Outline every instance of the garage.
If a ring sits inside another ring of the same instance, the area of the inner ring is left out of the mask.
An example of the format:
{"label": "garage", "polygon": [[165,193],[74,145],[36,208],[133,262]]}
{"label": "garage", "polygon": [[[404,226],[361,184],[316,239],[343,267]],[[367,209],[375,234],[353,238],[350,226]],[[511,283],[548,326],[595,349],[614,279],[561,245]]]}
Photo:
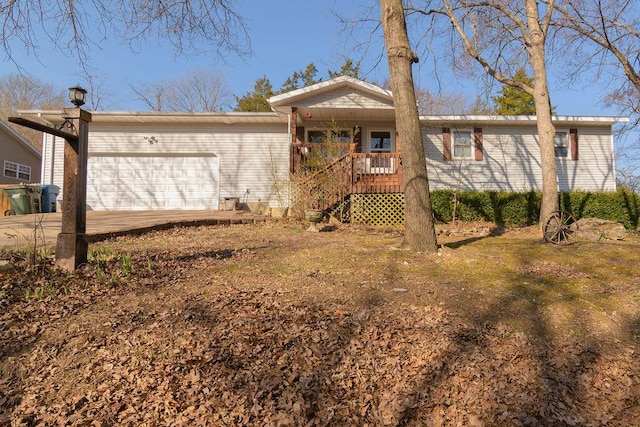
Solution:
{"label": "garage", "polygon": [[87,209],[100,210],[215,210],[219,209],[219,158],[214,154],[190,153],[150,155],[148,152],[141,155],[115,155],[107,153],[101,155],[91,154],[88,160]]}

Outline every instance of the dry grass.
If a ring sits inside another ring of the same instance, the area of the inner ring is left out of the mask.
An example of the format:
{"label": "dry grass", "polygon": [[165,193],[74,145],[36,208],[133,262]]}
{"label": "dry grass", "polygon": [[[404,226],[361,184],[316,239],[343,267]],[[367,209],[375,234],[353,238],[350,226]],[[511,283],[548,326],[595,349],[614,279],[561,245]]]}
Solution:
{"label": "dry grass", "polygon": [[[318,234],[304,232],[302,225],[284,222],[263,225],[177,229],[94,244],[91,249],[109,261],[89,264],[79,276],[67,277],[53,274],[45,280],[68,286],[70,295],[24,302],[24,290],[34,286],[33,278],[20,270],[1,274],[6,303],[0,322],[0,406],[7,421],[46,425],[69,419],[79,425],[91,417],[108,424],[164,425],[186,423],[218,425],[363,425],[626,425],[640,415],[640,370],[635,350],[640,334],[640,273],[637,261],[640,245],[637,235],[624,241],[556,246],[541,243],[534,229],[519,229],[488,237],[482,224],[440,235],[442,249],[438,255],[400,250],[401,230],[344,226]],[[123,271],[122,258],[130,257],[133,266],[130,280]]]}

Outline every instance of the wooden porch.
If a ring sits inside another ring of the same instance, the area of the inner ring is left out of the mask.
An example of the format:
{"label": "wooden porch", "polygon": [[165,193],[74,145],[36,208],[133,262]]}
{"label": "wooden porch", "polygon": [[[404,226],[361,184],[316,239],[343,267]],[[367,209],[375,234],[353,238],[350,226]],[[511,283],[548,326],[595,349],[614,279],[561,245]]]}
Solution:
{"label": "wooden porch", "polygon": [[[332,207],[351,194],[369,194],[402,193],[402,170],[400,153],[368,153],[356,152],[356,144],[329,143],[325,144],[297,142],[291,145],[290,160],[292,179],[302,193],[307,193],[301,195],[306,201],[306,205],[316,209],[324,210]],[[324,162],[316,160],[324,158]]]}

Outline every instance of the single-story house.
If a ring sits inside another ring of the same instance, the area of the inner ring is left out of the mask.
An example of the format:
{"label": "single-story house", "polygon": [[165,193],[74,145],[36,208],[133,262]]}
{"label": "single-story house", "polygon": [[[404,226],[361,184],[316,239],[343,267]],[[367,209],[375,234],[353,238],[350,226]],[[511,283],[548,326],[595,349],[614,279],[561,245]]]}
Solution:
{"label": "single-story house", "polygon": [[[302,173],[306,156],[318,143],[329,139],[345,147],[326,170],[345,180],[347,193],[402,193],[402,129],[396,129],[392,94],[387,90],[351,77],[342,76],[270,98],[273,113],[236,113],[93,112],[89,130],[87,203],[90,209],[105,210],[188,209],[221,209],[226,200],[235,198],[249,206],[275,207],[289,202],[288,197],[281,198],[277,187],[288,186],[290,174]],[[420,118],[431,189],[520,190],[542,189],[541,168],[535,116],[424,116]],[[559,190],[607,191],[616,189],[612,126],[626,119],[618,117],[559,116],[554,118],[556,129],[556,154]],[[43,142],[43,183],[62,187],[63,140],[47,134]],[[36,115],[52,124],[62,122],[59,111],[27,111],[22,115]]]}
{"label": "single-story house", "polygon": [[41,179],[41,153],[6,123],[0,120],[0,163],[3,172],[0,176],[0,184],[18,184],[32,182],[39,183]]}

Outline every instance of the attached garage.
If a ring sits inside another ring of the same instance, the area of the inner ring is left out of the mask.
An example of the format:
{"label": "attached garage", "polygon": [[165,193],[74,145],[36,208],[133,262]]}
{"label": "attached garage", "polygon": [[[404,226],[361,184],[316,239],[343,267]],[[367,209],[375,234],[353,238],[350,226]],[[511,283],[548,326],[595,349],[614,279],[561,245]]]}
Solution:
{"label": "attached garage", "polygon": [[197,153],[165,155],[116,155],[112,154],[90,155],[88,162],[87,204],[89,209],[100,210],[152,210],[191,209],[202,210],[219,208],[219,188],[220,164],[219,159],[215,154]]}

